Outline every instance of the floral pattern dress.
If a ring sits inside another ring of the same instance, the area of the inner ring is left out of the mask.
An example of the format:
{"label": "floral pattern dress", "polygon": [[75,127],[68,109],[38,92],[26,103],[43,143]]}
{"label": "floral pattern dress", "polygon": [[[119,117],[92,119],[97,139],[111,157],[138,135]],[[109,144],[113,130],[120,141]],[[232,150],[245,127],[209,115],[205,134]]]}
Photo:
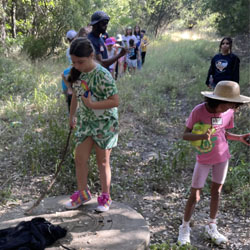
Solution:
{"label": "floral pattern dress", "polygon": [[112,96],[118,93],[116,85],[114,80],[111,75],[109,71],[100,65],[98,64],[92,71],[85,73],[81,73],[78,80],[73,84],[73,88],[76,93],[77,103],[78,101],[76,132],[75,134],[77,143],[78,144],[82,143],[86,138],[90,136],[100,148],[105,149],[109,149],[114,147],[117,145],[118,137],[118,110],[116,107],[109,109],[99,110],[94,110],[86,107],[81,97],[86,91],[90,91],[92,95],[92,101],[99,101],[108,99],[108,97]]}

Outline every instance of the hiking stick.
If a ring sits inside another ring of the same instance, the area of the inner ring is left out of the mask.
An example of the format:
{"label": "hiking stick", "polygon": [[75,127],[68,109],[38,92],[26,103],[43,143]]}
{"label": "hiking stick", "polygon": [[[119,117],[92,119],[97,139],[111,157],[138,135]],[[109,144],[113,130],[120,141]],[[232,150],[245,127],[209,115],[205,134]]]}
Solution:
{"label": "hiking stick", "polygon": [[63,161],[64,162],[67,151],[69,145],[70,137],[72,132],[72,128],[70,128],[68,135],[67,140],[62,156],[61,160],[54,175],[54,176],[51,181],[48,187],[47,188],[40,196],[36,201],[31,208],[27,209],[24,214],[27,215],[31,215],[31,214],[35,207],[37,207],[40,203],[41,201],[51,189],[54,184],[57,177],[61,169],[62,165]]}

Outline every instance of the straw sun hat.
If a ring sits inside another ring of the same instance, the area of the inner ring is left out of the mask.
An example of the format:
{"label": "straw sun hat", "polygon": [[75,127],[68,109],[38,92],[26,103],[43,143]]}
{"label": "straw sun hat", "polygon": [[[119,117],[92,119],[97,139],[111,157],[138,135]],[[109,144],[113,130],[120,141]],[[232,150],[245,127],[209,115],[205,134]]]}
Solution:
{"label": "straw sun hat", "polygon": [[208,98],[220,100],[229,102],[244,103],[250,102],[250,97],[240,95],[240,88],[238,83],[231,81],[220,81],[216,86],[213,92],[207,91],[205,91],[201,92],[201,94]]}

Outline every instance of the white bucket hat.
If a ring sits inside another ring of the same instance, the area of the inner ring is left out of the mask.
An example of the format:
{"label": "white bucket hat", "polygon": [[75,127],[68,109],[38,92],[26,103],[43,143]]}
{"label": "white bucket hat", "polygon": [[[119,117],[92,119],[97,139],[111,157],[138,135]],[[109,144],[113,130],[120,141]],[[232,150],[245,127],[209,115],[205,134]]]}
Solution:
{"label": "white bucket hat", "polygon": [[246,103],[250,102],[250,97],[240,95],[240,88],[239,84],[233,81],[220,81],[216,86],[214,90],[214,92],[206,91],[202,91],[201,94],[209,98],[219,100],[230,102],[242,103]]}
{"label": "white bucket hat", "polygon": [[77,33],[75,30],[69,30],[66,34],[66,38],[70,39],[71,40],[76,37]]}

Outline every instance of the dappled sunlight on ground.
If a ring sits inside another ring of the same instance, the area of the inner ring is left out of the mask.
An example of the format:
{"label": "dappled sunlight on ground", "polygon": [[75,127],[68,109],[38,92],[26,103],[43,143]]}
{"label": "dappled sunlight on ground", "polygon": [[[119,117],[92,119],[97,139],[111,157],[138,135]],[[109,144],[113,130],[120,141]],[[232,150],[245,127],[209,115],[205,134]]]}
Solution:
{"label": "dappled sunlight on ground", "polygon": [[210,34],[196,30],[184,30],[182,31],[168,31],[164,32],[164,36],[170,36],[172,41],[189,40],[193,40],[193,41],[201,39],[208,39],[211,41],[218,41],[218,37],[214,34]]}
{"label": "dappled sunlight on ground", "polygon": [[172,37],[172,40],[177,41],[184,39],[187,40],[197,40],[202,38],[202,35],[199,33],[194,32],[189,30],[187,30],[183,32],[177,32],[173,33],[171,37]]}

